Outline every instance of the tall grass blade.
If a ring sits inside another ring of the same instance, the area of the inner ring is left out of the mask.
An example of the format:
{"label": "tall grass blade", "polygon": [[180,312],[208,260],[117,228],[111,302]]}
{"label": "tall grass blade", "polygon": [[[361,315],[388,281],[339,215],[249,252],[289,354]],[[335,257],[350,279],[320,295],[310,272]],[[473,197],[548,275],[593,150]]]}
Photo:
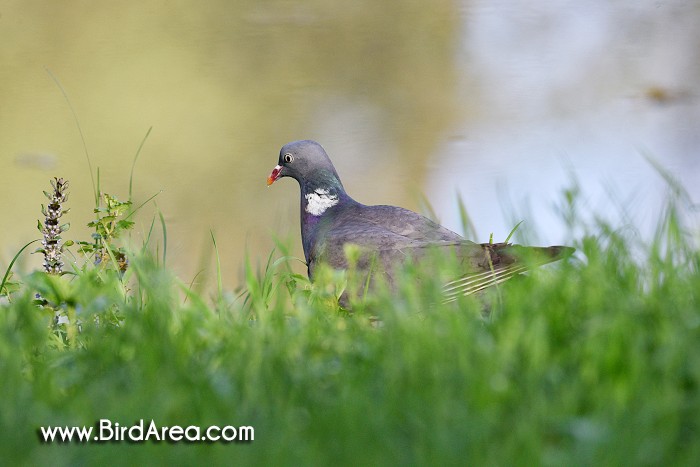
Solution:
{"label": "tall grass blade", "polygon": [[22,247],[15,255],[10,262],[8,267],[6,270],[2,280],[0,283],[0,291],[2,291],[4,287],[14,264],[23,251],[32,244],[40,240],[41,239],[36,239],[29,242]]}
{"label": "tall grass blade", "polygon": [[223,286],[221,265],[219,252],[217,242],[212,230],[210,230],[210,234],[214,248],[216,261],[217,283],[217,302],[220,306],[223,302]]}
{"label": "tall grass blade", "polygon": [[524,222],[524,220],[521,220],[515,225],[508,235],[504,241],[504,243],[508,243],[513,235]]}
{"label": "tall grass blade", "polygon": [[143,202],[137,207],[129,212],[129,214],[124,217],[124,220],[128,220],[131,216],[137,212],[144,206],[152,200],[162,193],[163,190],[161,190],[156,193]]}
{"label": "tall grass blade", "polygon": [[136,163],[141,153],[143,147],[151,132],[153,127],[151,126],[147,131],[138,148],[132,163],[129,180],[129,195],[128,199],[132,201],[132,193],[133,193],[132,189],[133,185],[134,171]]}
{"label": "tall grass blade", "polygon": [[467,238],[478,238],[477,232],[475,227],[467,211],[466,206],[462,197],[460,193],[457,193],[457,197],[458,209],[460,218],[460,222],[463,234]]}
{"label": "tall grass blade", "polygon": [[439,219],[432,205],[426,196],[422,193],[418,193],[418,198],[420,209],[426,216],[435,222],[439,223]]}
{"label": "tall grass blade", "polygon": [[160,219],[163,237],[163,244],[162,263],[164,267],[166,266],[167,248],[168,241],[167,233],[167,229],[164,217],[162,211],[158,210],[159,219]]}
{"label": "tall grass blade", "polygon": [[56,76],[51,72],[49,68],[45,67],[45,70],[58,87],[68,105],[79,133],[84,151],[87,161],[92,183],[96,206],[99,204],[99,191],[98,186],[95,181],[95,178],[84,134],[77,114],[64,88]]}

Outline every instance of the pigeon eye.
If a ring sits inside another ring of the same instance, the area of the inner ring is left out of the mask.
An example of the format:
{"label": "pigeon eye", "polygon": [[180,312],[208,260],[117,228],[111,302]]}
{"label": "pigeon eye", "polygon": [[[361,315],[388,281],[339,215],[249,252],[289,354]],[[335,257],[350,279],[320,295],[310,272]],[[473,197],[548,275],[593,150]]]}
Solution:
{"label": "pigeon eye", "polygon": [[294,158],[292,154],[288,153],[283,156],[283,159],[285,163],[289,163],[293,162]]}

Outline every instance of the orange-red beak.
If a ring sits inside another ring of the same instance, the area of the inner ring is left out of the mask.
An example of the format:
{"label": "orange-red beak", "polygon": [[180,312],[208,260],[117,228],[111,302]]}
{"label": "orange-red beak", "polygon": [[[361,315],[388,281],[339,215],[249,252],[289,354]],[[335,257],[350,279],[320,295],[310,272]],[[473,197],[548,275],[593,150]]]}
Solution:
{"label": "orange-red beak", "polygon": [[273,169],[273,170],[267,180],[267,185],[269,186],[275,182],[279,177],[280,173],[282,169],[282,166],[278,165]]}

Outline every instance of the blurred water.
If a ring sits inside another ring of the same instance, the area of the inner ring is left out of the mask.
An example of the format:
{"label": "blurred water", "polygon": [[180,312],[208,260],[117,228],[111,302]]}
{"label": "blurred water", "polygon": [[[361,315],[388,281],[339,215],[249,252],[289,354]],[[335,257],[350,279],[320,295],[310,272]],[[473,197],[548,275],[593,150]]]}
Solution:
{"label": "blurred water", "polygon": [[[447,225],[457,229],[460,224],[453,201],[457,192],[461,193],[482,239],[493,231],[495,238],[504,238],[519,219],[536,231],[541,242],[566,242],[567,231],[552,207],[556,197],[576,179],[583,188],[583,204],[619,225],[621,207],[645,235],[657,221],[669,188],[645,157],[653,158],[680,180],[696,201],[700,199],[700,54],[700,2],[521,2],[482,2],[469,9],[462,41],[469,99],[478,101],[479,117],[459,127],[444,143],[430,168],[428,191]],[[520,215],[497,216],[502,205]]]}
{"label": "blurred water", "polygon": [[[609,204],[611,190],[641,226],[653,223],[666,190],[663,183],[641,154],[648,154],[673,172],[698,199],[700,83],[700,4],[696,1],[459,1],[354,2],[350,5],[321,0],[230,1],[166,3],[140,0],[120,2],[3,2],[0,8],[0,172],[4,175],[0,190],[0,267],[4,267],[22,244],[37,236],[35,227],[49,178],[55,175],[71,180],[70,238],[87,239],[90,233],[84,226],[92,217],[92,184],[81,139],[68,104],[45,68],[58,77],[79,119],[92,164],[100,167],[101,188],[125,200],[134,155],[149,127],[154,127],[135,166],[134,193],[136,205],[159,192],[155,202],[141,208],[133,241],[138,245],[160,209],[168,224],[168,262],[186,282],[201,270],[213,273],[210,228],[217,236],[226,284],[234,286],[246,248],[255,257],[266,257],[277,238],[290,239],[299,256],[298,188],[289,180],[265,189],[265,181],[283,143],[300,138],[318,139],[329,151],[350,194],[368,204],[396,204],[417,210],[423,192],[445,224],[459,231],[456,196],[462,194],[481,241],[504,238],[516,221],[524,218],[542,242],[566,242],[566,232],[552,208],[574,174],[582,186],[586,202],[616,218],[617,208]],[[41,263],[38,257],[27,257],[20,266],[29,270]],[[516,213],[504,216],[509,204]]]}

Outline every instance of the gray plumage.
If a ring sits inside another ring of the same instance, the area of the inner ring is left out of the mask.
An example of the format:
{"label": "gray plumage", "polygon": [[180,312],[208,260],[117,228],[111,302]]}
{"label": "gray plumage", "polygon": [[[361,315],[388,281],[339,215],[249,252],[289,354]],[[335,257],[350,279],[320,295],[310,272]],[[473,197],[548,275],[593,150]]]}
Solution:
{"label": "gray plumage", "polygon": [[[345,269],[349,266],[346,251],[348,245],[354,245],[360,255],[355,267],[362,272],[375,274],[381,273],[389,285],[393,286],[395,271],[409,258],[419,262],[433,251],[444,251],[457,261],[464,275],[446,283],[444,289],[446,300],[451,300],[460,295],[469,295],[506,280],[535,266],[558,260],[573,253],[573,248],[559,246],[545,247],[525,247],[503,243],[480,244],[469,241],[425,217],[406,209],[388,205],[368,206],[357,202],[346,193],[335,169],[324,149],[315,141],[305,140],[290,143],[281,148],[278,164],[268,179],[268,186],[281,177],[292,177],[298,181],[301,189],[301,235],[309,277],[313,281],[315,269],[323,262],[336,269]],[[521,261],[526,255],[527,263]]]}

